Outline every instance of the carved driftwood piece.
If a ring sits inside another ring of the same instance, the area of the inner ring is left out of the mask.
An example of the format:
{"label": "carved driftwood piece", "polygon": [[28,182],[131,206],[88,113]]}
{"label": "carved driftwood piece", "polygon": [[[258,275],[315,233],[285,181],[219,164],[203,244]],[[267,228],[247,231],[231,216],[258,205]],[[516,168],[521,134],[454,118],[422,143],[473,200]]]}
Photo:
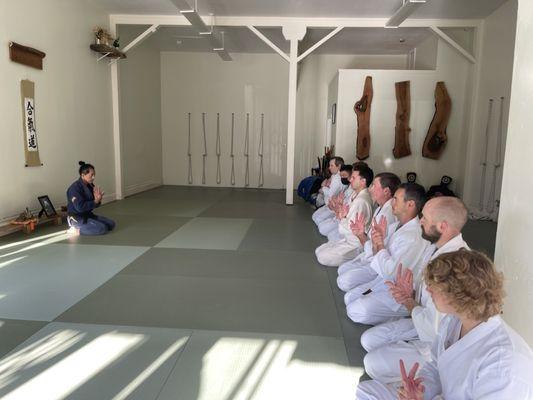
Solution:
{"label": "carved driftwood piece", "polygon": [[395,145],[393,151],[394,158],[400,158],[408,156],[411,154],[409,139],[409,134],[411,130],[409,126],[410,112],[410,81],[404,81],[402,82],[395,82],[397,105],[395,133]]}
{"label": "carved driftwood piece", "polygon": [[358,126],[357,131],[356,156],[359,160],[363,160],[369,157],[370,145],[370,113],[373,94],[372,81],[372,77],[367,76],[365,80],[363,95],[359,101],[354,104],[354,112],[356,113]]}
{"label": "carved driftwood piece", "polygon": [[447,141],[446,130],[451,112],[451,100],[446,89],[444,82],[437,82],[435,92],[435,113],[424,142],[422,152],[422,156],[433,159],[439,159],[445,147]]}

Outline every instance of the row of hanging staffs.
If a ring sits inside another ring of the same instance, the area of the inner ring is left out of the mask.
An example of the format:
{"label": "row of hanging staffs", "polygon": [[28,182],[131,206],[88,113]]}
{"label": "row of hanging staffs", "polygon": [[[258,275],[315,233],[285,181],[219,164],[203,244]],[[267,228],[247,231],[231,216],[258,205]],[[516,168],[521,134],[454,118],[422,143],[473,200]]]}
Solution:
{"label": "row of hanging staffs", "polygon": [[[262,112],[261,117],[260,139],[259,142],[258,154],[260,161],[259,170],[258,187],[263,187],[264,182],[263,163],[263,147],[264,125],[264,115]],[[220,114],[217,112],[216,131],[216,152],[217,162],[216,183],[221,184],[221,169],[220,158],[221,154],[220,133]],[[244,156],[246,160],[245,167],[245,187],[249,187],[249,113],[246,113],[246,128],[245,135]],[[206,120],[206,113],[202,112],[202,126],[204,150],[202,156],[203,161],[202,184],[206,184],[206,169],[207,147]],[[235,185],[234,144],[235,118],[235,114],[232,112],[231,123],[231,148],[230,152],[231,162],[231,174],[230,179],[231,185]],[[187,151],[188,161],[188,183],[193,184],[192,162],[191,143],[191,113],[188,113],[188,147]]]}
{"label": "row of hanging staffs", "polygon": [[[496,203],[496,186],[497,172],[501,165],[502,142],[503,132],[503,121],[504,101],[504,97],[500,97],[500,106],[498,123],[497,140],[495,151],[495,157],[493,167],[493,173],[491,186],[486,210],[490,215],[494,211]],[[490,135],[490,126],[493,109],[493,99],[489,97],[489,104],[485,134],[485,140],[484,153],[482,157],[481,164],[482,169],[481,173],[480,188],[480,194],[478,207],[481,212],[484,208],[485,189],[486,183],[486,175]]]}

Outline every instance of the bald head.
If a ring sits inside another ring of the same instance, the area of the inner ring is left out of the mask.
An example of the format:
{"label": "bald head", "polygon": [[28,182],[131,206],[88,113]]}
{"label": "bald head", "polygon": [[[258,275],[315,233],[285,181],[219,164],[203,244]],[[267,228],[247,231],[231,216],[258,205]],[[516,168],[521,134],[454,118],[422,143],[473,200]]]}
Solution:
{"label": "bald head", "polygon": [[435,222],[446,222],[451,228],[460,232],[467,221],[468,215],[467,209],[463,201],[455,197],[447,196],[434,197],[426,203],[422,213]]}

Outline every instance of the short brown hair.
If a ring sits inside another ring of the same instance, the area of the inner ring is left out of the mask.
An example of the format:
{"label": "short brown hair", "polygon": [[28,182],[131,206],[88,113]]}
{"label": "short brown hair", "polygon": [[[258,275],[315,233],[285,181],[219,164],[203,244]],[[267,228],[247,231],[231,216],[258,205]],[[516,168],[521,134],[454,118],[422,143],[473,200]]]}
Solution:
{"label": "short brown hair", "polygon": [[376,178],[380,178],[380,184],[382,189],[384,189],[388,188],[391,194],[392,197],[401,183],[400,178],[396,175],[393,173],[387,172],[383,172],[378,174],[374,177],[374,181]]}
{"label": "short brown hair", "polygon": [[501,313],[502,309],[504,293],[503,288],[503,274],[497,271],[493,263],[487,256],[480,252],[471,250],[461,249],[454,252],[442,254],[430,262],[425,271],[425,278],[426,284],[438,288],[448,297],[450,304],[458,313],[464,313],[470,318],[484,321],[493,316]]}

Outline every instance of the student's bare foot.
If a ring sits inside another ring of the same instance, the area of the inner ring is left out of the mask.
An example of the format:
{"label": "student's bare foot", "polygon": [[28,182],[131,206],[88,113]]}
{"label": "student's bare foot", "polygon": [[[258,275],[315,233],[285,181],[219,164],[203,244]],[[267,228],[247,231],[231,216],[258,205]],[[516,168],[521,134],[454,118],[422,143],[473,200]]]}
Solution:
{"label": "student's bare foot", "polygon": [[78,236],[80,234],[80,230],[79,229],[74,227],[70,227],[67,231],[67,235],[72,236]]}

